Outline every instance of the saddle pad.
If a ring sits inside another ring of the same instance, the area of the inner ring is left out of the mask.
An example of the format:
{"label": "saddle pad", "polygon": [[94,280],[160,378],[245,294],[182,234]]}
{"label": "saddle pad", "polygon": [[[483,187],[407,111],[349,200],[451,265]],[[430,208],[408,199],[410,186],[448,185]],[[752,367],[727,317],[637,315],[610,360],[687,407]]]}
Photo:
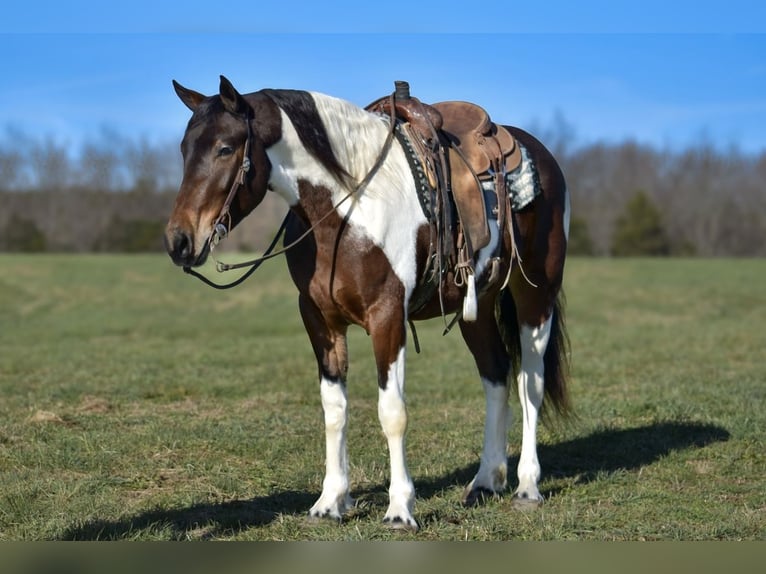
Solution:
{"label": "saddle pad", "polygon": [[[521,143],[517,141],[517,145],[520,150],[521,161],[517,168],[506,174],[506,189],[511,201],[511,210],[518,211],[529,205],[541,192],[541,188],[538,173],[536,167],[530,157],[527,150]],[[495,188],[494,181],[490,180],[482,181],[482,186],[485,191],[495,193]]]}

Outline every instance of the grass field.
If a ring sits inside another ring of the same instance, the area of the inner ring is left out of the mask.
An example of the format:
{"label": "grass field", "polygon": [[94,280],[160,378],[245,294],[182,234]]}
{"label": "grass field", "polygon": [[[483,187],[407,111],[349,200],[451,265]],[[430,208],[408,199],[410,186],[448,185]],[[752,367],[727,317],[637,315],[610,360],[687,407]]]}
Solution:
{"label": "grass field", "polygon": [[[246,284],[230,292],[215,292],[181,273],[164,256],[1,256],[0,261],[0,540],[117,539],[140,540],[370,540],[666,540],[766,540],[766,260],[643,260],[571,259],[567,268],[568,323],[573,355],[571,391],[578,418],[540,432],[544,506],[533,513],[514,510],[509,494],[468,510],[460,505],[462,490],[478,468],[484,403],[476,372],[457,332],[442,338],[439,320],[418,327],[422,354],[408,354],[409,461],[418,496],[414,513],[422,528],[416,535],[389,532],[381,523],[387,502],[388,456],[377,419],[375,375],[369,340],[358,328],[351,336],[349,444],[355,508],[344,523],[308,522],[305,514],[320,492],[324,466],[324,442],[315,363],[295,305],[297,296],[281,260],[267,264]],[[516,423],[510,433],[510,465],[516,466],[521,430]]]}

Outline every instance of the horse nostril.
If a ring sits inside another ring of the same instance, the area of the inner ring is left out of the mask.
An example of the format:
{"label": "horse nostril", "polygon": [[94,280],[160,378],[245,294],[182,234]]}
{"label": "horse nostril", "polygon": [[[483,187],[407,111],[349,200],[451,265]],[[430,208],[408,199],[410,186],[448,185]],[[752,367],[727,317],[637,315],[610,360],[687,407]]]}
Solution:
{"label": "horse nostril", "polygon": [[165,240],[168,244],[168,251],[172,259],[177,263],[187,263],[193,254],[193,242],[189,234],[179,230],[176,230],[171,237],[170,241]]}
{"label": "horse nostril", "polygon": [[177,242],[176,251],[182,259],[187,259],[191,252],[191,242],[187,234],[181,234],[177,238]]}

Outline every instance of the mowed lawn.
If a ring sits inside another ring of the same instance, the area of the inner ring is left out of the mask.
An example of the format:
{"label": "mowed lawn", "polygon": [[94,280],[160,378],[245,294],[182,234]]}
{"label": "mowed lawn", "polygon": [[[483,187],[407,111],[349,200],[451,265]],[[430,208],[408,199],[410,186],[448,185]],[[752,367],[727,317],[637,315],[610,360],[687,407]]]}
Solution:
{"label": "mowed lawn", "polygon": [[[457,330],[443,338],[440,319],[418,326],[422,354],[409,349],[407,372],[409,466],[418,491],[415,513],[422,529],[416,534],[390,532],[381,522],[387,503],[388,457],[377,417],[376,380],[369,339],[357,328],[350,339],[350,469],[356,506],[343,523],[308,521],[305,514],[320,492],[324,469],[324,439],[316,367],[297,309],[297,295],[281,259],[269,263],[241,287],[218,293],[185,275],[163,256],[1,255],[0,260],[0,540],[113,539],[146,540],[348,540],[371,539],[426,540],[764,540],[766,529],[766,260],[626,259],[570,259],[566,270],[567,318],[572,350],[571,392],[577,417],[540,431],[541,487],[547,502],[534,512],[516,510],[508,493],[469,510],[460,506],[463,488],[478,468],[485,402],[473,364]],[[515,487],[520,428],[517,420],[510,432],[511,488]]]}

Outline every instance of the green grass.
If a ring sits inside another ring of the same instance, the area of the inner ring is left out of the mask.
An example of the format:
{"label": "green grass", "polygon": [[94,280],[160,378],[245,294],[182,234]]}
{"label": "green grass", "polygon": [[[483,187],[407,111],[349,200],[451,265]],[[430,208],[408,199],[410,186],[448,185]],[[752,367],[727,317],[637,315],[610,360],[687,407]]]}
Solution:
{"label": "green grass", "polygon": [[[351,333],[349,446],[355,508],[342,524],[306,521],[306,512],[320,492],[324,466],[323,428],[313,356],[297,310],[297,296],[281,260],[269,263],[244,285],[230,292],[216,292],[184,275],[162,256],[0,256],[0,540],[105,539],[154,540],[357,540],[361,539],[472,540],[729,540],[766,538],[766,260],[569,260],[565,279],[573,362],[571,390],[578,418],[540,432],[541,486],[547,502],[536,512],[515,511],[507,494],[470,510],[460,506],[462,489],[476,471],[480,452],[484,402],[475,369],[457,331],[442,338],[440,320],[418,326],[422,354],[409,353],[407,389],[410,418],[408,457],[418,496],[415,511],[422,528],[417,535],[389,532],[381,523],[387,502],[388,460],[376,413],[376,379],[369,340],[359,328]],[[516,465],[521,430],[516,423],[510,433],[510,465]]]}

